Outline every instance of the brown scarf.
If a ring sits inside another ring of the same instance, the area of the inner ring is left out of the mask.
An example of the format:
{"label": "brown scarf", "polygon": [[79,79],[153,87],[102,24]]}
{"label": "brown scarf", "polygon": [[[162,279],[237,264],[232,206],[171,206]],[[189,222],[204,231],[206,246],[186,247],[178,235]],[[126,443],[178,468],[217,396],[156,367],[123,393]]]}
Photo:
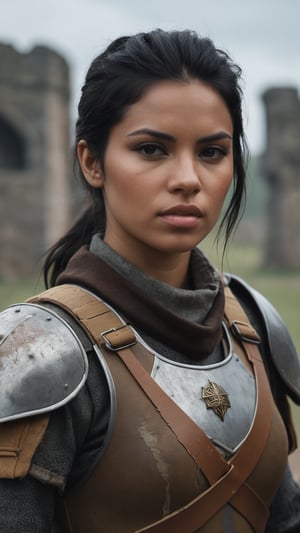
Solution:
{"label": "brown scarf", "polygon": [[72,283],[84,287],[99,296],[114,308],[130,323],[138,329],[173,349],[192,358],[208,357],[220,342],[222,331],[221,325],[224,313],[224,293],[222,283],[220,289],[208,314],[202,324],[191,322],[180,317],[149,296],[142,290],[127,280],[101,259],[84,246],[72,257],[66,269],[58,278],[57,284]]}

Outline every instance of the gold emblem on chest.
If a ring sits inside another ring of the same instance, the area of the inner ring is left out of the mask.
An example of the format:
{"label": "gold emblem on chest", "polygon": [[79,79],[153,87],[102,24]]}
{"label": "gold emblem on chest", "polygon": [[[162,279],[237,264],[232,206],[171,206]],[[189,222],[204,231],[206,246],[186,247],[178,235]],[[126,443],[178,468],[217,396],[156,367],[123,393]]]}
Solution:
{"label": "gold emblem on chest", "polygon": [[224,388],[216,383],[209,380],[207,386],[202,388],[201,399],[203,399],[206,405],[207,409],[212,409],[216,415],[220,417],[223,422],[224,418],[227,411],[231,406],[228,395]]}

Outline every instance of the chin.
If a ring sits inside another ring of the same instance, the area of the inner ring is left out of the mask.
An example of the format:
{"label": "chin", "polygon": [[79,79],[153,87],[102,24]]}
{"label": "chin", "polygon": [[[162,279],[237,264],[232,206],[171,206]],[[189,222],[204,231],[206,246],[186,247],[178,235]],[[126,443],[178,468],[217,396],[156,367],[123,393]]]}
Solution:
{"label": "chin", "polygon": [[192,251],[199,243],[198,240],[197,242],[189,244],[177,244],[166,246],[160,248],[160,251],[164,253],[168,254],[176,253],[174,254],[181,253],[187,253]]}

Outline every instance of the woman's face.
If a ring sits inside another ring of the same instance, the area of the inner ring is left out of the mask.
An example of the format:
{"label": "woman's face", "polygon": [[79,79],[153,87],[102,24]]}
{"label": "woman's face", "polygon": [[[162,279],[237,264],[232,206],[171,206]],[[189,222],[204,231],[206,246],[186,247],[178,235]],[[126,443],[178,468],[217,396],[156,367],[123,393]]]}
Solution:
{"label": "woman's face", "polygon": [[196,80],[191,82],[163,81],[151,87],[138,102],[130,106],[122,121],[112,128],[104,158],[104,174],[96,185],[103,188],[107,222],[105,241],[124,257],[145,270],[145,264],[154,257],[171,256],[188,252],[206,237],[218,220],[222,206],[233,176],[233,159],[232,146],[233,126],[230,114],[221,96],[207,84]]}

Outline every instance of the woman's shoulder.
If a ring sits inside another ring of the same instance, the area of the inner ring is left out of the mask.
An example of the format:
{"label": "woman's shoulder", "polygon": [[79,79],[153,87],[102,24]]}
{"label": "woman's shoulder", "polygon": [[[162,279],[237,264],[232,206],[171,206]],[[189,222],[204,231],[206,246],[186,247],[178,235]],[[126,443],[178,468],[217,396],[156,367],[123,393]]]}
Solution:
{"label": "woman's shoulder", "polygon": [[[0,397],[1,449],[7,450],[7,455],[3,454],[0,463],[0,478],[21,478],[29,473],[38,479],[57,485],[58,481],[61,489],[69,476],[81,479],[87,469],[86,465],[93,464],[99,456],[104,445],[103,438],[106,434],[111,416],[111,401],[109,389],[104,371],[92,350],[91,343],[82,330],[65,311],[54,305],[41,305],[30,302],[12,305],[0,313]],[[45,480],[40,476],[46,474]],[[74,461],[75,455],[77,459],[76,465]]]}
{"label": "woman's shoulder", "polygon": [[296,348],[286,325],[282,318],[271,302],[267,299],[258,291],[241,278],[227,273],[224,275],[225,282],[229,287],[234,295],[242,306],[254,328],[255,328],[261,338],[262,350],[265,362],[268,366],[273,365],[287,389],[289,394],[296,403],[300,404],[300,364]]}
{"label": "woman's shoulder", "polygon": [[70,401],[84,385],[88,374],[88,362],[85,350],[78,336],[62,316],[52,309],[32,303],[22,303],[11,306],[0,313],[0,356],[1,360],[0,383],[0,421],[3,422],[38,414],[43,414],[59,407]]}

